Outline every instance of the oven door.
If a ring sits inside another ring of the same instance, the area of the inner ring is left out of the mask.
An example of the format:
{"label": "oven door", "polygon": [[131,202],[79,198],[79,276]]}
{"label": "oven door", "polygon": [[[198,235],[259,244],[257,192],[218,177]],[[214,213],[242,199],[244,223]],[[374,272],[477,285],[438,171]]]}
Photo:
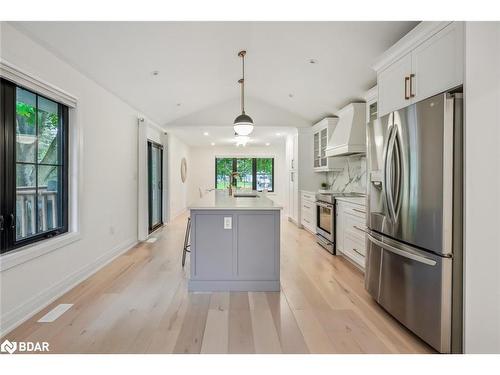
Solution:
{"label": "oven door", "polygon": [[334,242],[334,205],[327,203],[318,201],[316,202],[317,220],[317,234],[318,234],[332,242]]}

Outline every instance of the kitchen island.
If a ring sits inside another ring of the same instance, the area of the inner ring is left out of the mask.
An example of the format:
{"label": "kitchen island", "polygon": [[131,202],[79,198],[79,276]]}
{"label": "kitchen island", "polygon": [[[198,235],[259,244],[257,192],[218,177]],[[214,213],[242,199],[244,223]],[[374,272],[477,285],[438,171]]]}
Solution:
{"label": "kitchen island", "polygon": [[280,291],[280,215],[281,207],[261,193],[235,191],[233,197],[225,190],[215,190],[206,194],[190,207],[191,223],[191,251],[189,291]]}

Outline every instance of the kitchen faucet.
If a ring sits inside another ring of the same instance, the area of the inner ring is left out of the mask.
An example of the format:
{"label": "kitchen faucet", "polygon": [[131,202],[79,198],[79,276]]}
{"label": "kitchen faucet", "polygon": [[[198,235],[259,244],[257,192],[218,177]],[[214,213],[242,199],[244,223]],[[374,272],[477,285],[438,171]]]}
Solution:
{"label": "kitchen faucet", "polygon": [[233,181],[236,177],[239,177],[239,173],[237,172],[232,172],[230,175],[229,192],[229,196],[231,196],[233,195],[233,191],[232,187]]}

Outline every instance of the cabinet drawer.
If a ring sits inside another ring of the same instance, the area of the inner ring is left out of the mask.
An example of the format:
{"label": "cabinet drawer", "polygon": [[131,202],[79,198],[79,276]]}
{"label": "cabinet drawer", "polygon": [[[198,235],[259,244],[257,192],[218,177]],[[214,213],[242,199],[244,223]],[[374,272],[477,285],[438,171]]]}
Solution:
{"label": "cabinet drawer", "polygon": [[316,225],[313,219],[308,217],[302,217],[302,225],[308,229],[312,232],[315,233],[316,229]]}
{"label": "cabinet drawer", "polygon": [[302,201],[307,201],[313,203],[315,202],[315,195],[311,193],[306,192],[302,192],[301,198],[302,196]]}
{"label": "cabinet drawer", "polygon": [[343,207],[343,212],[346,213],[356,216],[363,220],[366,220],[366,207],[364,206],[353,204],[345,204]]}
{"label": "cabinet drawer", "polygon": [[345,213],[343,222],[344,226],[344,231],[347,232],[354,237],[359,239],[360,241],[364,241],[365,237],[365,233],[363,231],[364,228],[366,228],[366,220],[358,216],[349,213]]}
{"label": "cabinet drawer", "polygon": [[314,203],[307,201],[302,201],[301,211],[313,215],[316,207]]}
{"label": "cabinet drawer", "polygon": [[357,264],[363,268],[365,268],[365,264],[366,246],[364,241],[358,238],[351,235],[350,233],[346,232],[344,235],[344,246],[342,252]]}
{"label": "cabinet drawer", "polygon": [[303,217],[307,217],[312,218],[316,215],[314,215],[314,210],[312,209],[308,209],[304,207],[304,204],[301,209],[301,216]]}

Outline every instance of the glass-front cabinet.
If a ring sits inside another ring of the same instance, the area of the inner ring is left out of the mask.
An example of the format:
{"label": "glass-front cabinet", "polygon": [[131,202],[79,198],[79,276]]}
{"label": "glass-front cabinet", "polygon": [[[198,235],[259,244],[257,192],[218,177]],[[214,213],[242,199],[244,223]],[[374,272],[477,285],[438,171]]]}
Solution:
{"label": "glass-front cabinet", "polygon": [[321,172],[337,170],[338,163],[330,157],[326,157],[326,148],[338,121],[338,117],[329,117],[322,120],[313,126],[313,150],[314,154],[313,163],[313,167],[316,172]]}

